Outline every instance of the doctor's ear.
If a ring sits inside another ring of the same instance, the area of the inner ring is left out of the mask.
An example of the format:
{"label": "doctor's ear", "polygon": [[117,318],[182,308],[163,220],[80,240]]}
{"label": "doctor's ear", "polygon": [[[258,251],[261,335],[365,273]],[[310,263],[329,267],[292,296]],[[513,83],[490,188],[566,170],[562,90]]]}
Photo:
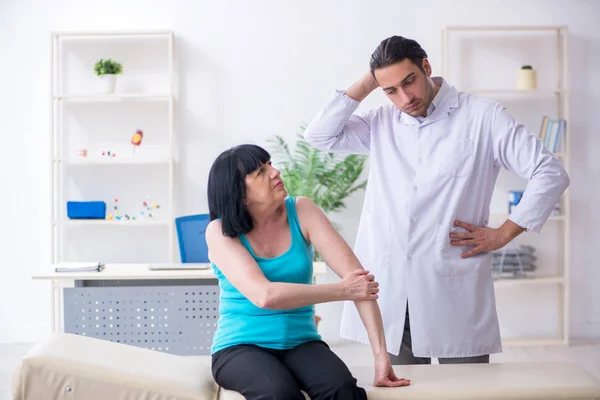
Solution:
{"label": "doctor's ear", "polygon": [[432,73],[432,69],[430,64],[427,58],[422,59],[421,68],[427,77],[430,77]]}

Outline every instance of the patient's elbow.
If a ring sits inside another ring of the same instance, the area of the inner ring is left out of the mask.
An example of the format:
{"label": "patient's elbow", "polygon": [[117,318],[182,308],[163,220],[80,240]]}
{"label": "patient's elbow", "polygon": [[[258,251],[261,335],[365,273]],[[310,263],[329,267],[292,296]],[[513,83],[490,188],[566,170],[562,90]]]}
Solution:
{"label": "patient's elbow", "polygon": [[266,296],[260,296],[253,301],[253,304],[259,308],[264,309],[268,309],[271,303],[270,299]]}
{"label": "patient's elbow", "polygon": [[263,293],[259,295],[252,301],[254,305],[262,309],[276,309],[276,305],[277,301],[276,298],[271,291],[267,289]]}

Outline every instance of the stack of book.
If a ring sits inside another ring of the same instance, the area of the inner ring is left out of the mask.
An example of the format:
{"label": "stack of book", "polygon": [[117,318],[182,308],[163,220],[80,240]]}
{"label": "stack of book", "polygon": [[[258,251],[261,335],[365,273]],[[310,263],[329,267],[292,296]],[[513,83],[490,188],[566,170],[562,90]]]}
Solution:
{"label": "stack of book", "polygon": [[518,246],[508,246],[493,252],[493,276],[498,279],[503,278],[521,278],[528,277],[530,273],[536,270],[535,262],[536,260],[535,251],[534,247],[527,245],[520,245]]}
{"label": "stack of book", "polygon": [[58,264],[55,268],[55,272],[59,273],[84,272],[101,272],[105,269],[105,264],[100,262],[84,262],[82,263],[62,263]]}
{"label": "stack of book", "polygon": [[540,129],[539,136],[547,149],[553,153],[566,151],[565,150],[566,121],[563,119],[554,120],[544,115]]}

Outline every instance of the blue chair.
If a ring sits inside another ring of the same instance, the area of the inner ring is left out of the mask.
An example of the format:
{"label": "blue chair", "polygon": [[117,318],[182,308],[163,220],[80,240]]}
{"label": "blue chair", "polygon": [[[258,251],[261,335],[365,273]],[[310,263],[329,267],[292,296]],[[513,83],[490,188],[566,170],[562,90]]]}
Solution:
{"label": "blue chair", "polygon": [[209,263],[207,244],[205,236],[206,229],[211,219],[208,214],[195,215],[179,217],[175,219],[177,233],[179,245],[181,261],[183,263]]}

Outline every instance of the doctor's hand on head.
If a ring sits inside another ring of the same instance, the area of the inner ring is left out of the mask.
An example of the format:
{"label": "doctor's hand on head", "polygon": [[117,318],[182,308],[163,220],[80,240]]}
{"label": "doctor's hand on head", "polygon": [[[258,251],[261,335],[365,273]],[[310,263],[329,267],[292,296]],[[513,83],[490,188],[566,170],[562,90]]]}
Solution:
{"label": "doctor's hand on head", "polygon": [[491,228],[486,226],[478,227],[462,221],[455,221],[454,225],[463,228],[468,232],[460,233],[451,232],[449,235],[450,243],[453,246],[473,246],[472,249],[462,254],[461,258],[468,258],[480,253],[493,251],[504,247],[517,236],[526,230],[508,219],[500,228]]}

